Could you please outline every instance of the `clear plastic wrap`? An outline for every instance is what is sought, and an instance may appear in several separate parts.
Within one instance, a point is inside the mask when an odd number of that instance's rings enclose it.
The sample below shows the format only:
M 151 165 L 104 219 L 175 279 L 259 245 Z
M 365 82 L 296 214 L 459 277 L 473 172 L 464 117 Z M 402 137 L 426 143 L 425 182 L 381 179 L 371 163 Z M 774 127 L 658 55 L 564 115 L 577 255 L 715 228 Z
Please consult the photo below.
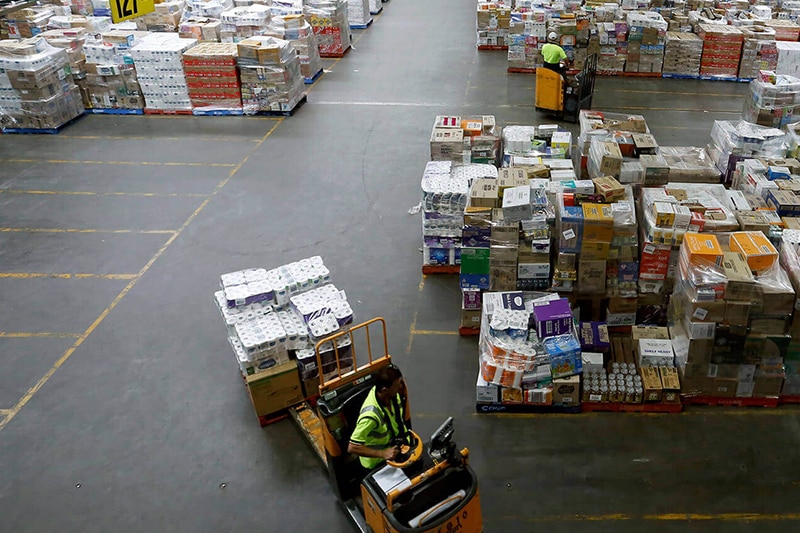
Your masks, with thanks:
M 778 129 L 761 126 L 744 121 L 715 121 L 711 133 L 712 142 L 723 151 L 731 154 L 752 157 L 782 157 L 785 153 L 784 145 L 786 133 Z
M 201 43 L 185 52 L 183 56 L 186 80 L 192 107 L 204 111 L 214 111 L 218 110 L 233 111 L 242 111 L 241 88 L 237 71 L 237 46 L 232 43 L 205 42 Z
M 184 0 L 170 0 L 158 4 L 156 11 L 134 18 L 137 29 L 141 31 L 166 32 L 170 33 L 178 30 L 185 6 Z
M 322 56 L 340 55 L 350 48 L 351 36 L 348 18 L 348 4 L 346 0 L 308 0 L 304 5 L 304 13 L 308 21 L 314 29 L 318 41 L 319 51 Z
M 370 4 L 370 0 L 348 0 L 348 21 L 350 25 L 360 26 L 364 26 L 368 24 L 372 21 Z
M 262 35 L 268 30 L 271 17 L 271 12 L 269 7 L 265 5 L 255 4 L 250 6 L 236 7 L 225 11 L 221 13 L 220 18 L 222 24 L 220 34 L 221 41 L 225 43 L 236 43 L 254 36 Z
M 722 176 L 715 163 L 705 149 L 700 147 L 660 146 L 657 151 L 668 163 L 670 180 L 674 182 L 705 183 L 719 184 Z
M 291 42 L 272 37 L 258 36 L 239 43 L 239 50 L 237 62 L 239 66 L 242 94 L 243 109 L 245 114 L 254 114 L 261 111 L 292 111 L 305 95 L 303 78 L 300 68 L 300 61 Z
M 637 133 L 651 133 L 643 116 L 612 113 L 590 110 L 582 110 L 579 117 L 580 125 L 580 135 L 578 139 L 578 145 L 581 149 L 581 154 L 588 154 L 592 138 L 603 138 L 611 132 L 618 131 L 623 131 Z
M 306 81 L 313 79 L 322 69 L 322 65 L 316 36 L 312 27 L 301 15 L 273 15 L 266 34 L 271 36 L 290 41 L 296 49 L 301 65 L 301 73 Z
M 131 49 L 130 54 L 134 62 L 140 86 L 148 108 L 163 110 L 191 110 L 192 106 L 183 65 L 183 53 L 198 43 L 195 39 L 182 39 L 177 34 L 163 33 L 155 33 L 145 37 L 135 46 Z

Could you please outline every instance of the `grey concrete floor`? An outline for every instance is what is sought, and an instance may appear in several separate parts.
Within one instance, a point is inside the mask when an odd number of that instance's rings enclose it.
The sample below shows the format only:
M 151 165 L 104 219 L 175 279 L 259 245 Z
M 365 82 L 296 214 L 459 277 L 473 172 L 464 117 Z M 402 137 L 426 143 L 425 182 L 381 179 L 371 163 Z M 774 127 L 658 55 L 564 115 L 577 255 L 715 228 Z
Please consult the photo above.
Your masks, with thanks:
M 390 348 L 410 384 L 416 429 L 426 436 L 448 415 L 456 416 L 458 442 L 469 447 L 480 482 L 486 531 L 614 532 L 791 531 L 798 526 L 800 416 L 797 410 L 694 409 L 682 415 L 654 416 L 608 414 L 520 416 L 474 415 L 473 390 L 477 368 L 475 340 L 437 332 L 454 332 L 458 324 L 458 288 L 453 277 L 420 277 L 419 220 L 406 213 L 418 200 L 418 182 L 427 159 L 429 133 L 435 114 L 495 114 L 500 124 L 548 123 L 533 110 L 533 76 L 507 74 L 504 52 L 475 52 L 473 5 L 457 1 L 393 0 L 369 30 L 355 32 L 355 49 L 341 61 L 325 61 L 329 71 L 311 89 L 308 103 L 291 119 L 88 116 L 56 136 L 1 136 L 0 146 L 0 532 L 217 531 L 350 531 L 350 526 L 330 492 L 326 476 L 289 420 L 261 429 L 255 420 L 211 299 L 221 273 L 253 266 L 275 266 L 315 254 L 323 255 L 337 285 L 346 290 L 360 319 L 381 315 L 389 321 Z M 597 83 L 594 108 L 644 114 L 661 145 L 705 145 L 714 119 L 736 119 L 747 87 L 742 84 L 602 77 Z

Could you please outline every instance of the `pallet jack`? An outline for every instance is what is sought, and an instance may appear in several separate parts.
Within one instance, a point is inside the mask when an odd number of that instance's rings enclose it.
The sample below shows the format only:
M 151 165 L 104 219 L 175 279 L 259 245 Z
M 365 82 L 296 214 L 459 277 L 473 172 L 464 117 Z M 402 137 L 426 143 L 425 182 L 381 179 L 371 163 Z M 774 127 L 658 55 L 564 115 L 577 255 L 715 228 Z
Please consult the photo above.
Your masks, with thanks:
M 370 471 L 365 477 L 357 457 L 347 452 L 350 435 L 355 427 L 363 401 L 373 386 L 373 373 L 391 364 L 384 318 L 375 318 L 322 340 L 316 346 L 317 363 L 320 370 L 320 395 L 314 410 L 307 402 L 291 409 L 290 413 L 301 433 L 306 437 L 327 471 L 333 491 L 359 532 L 388 533 L 481 533 L 483 526 L 477 478 L 468 463 L 469 452 L 466 448 L 459 450 L 453 441 L 454 422 L 451 416 L 434 432 L 426 445 L 413 430 L 400 437 L 400 454 L 395 459 Z M 321 348 L 326 344 L 333 347 L 337 371 L 329 373 L 327 379 L 322 375 L 323 363 Z M 337 340 L 349 335 L 353 365 L 342 365 Z M 368 361 L 359 366 L 356 359 L 354 335 L 364 333 Z M 373 357 L 370 327 L 381 329 L 384 353 L 379 357 Z M 409 413 L 407 396 L 405 413 Z M 354 368 L 343 372 L 343 368 Z
M 580 110 L 591 108 L 596 77 L 597 63 L 597 54 L 589 56 L 582 70 L 575 73 L 564 76 L 552 70 L 542 67 L 536 69 L 535 98 L 535 110 L 546 112 L 549 116 L 577 124 Z

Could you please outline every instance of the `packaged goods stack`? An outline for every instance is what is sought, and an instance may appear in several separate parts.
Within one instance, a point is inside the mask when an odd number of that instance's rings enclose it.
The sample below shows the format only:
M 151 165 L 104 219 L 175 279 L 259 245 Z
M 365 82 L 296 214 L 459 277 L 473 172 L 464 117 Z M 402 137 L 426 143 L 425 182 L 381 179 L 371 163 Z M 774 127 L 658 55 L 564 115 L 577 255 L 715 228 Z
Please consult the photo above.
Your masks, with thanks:
M 775 30 L 772 28 L 757 26 L 752 26 L 748 27 L 741 27 L 744 39 L 741 59 L 738 76 L 740 78 L 757 78 L 759 70 L 766 70 L 773 71 L 777 68 L 778 58 L 778 53 Z
M 123 30 L 114 30 L 102 34 L 101 40 L 88 41 L 84 47 L 86 58 L 86 91 L 90 104 L 87 108 L 104 110 L 115 109 L 142 110 L 145 104 L 142 91 L 131 55 L 131 48 L 147 35 L 143 32 Z
M 734 78 L 738 75 L 739 63 L 741 57 L 743 36 L 742 31 L 735 27 L 716 24 L 699 24 L 697 33 L 704 42 L 700 73 L 701 76 Z
M 471 182 L 476 179 L 486 178 L 497 179 L 497 168 L 492 165 L 479 164 L 456 166 L 449 161 L 432 161 L 427 164 L 421 183 L 422 194 L 423 260 L 423 267 L 453 267 L 444 271 L 457 272 L 460 261 L 462 238 L 462 229 L 464 225 L 464 211 L 467 206 Z
M 775 72 L 779 74 L 800 77 L 800 42 L 793 42 L 777 41 L 776 44 L 778 51 L 778 60 Z
M 783 157 L 786 153 L 783 145 L 786 135 L 783 131 L 742 121 L 715 121 L 711 133 L 711 143 L 707 146 L 707 151 L 723 174 L 723 183 L 730 184 L 737 162 L 756 157 Z
M 575 174 L 548 174 L 547 164 L 553 164 L 553 160 L 570 160 L 572 136 L 570 132 L 560 130 L 558 124 L 542 124 L 538 126 L 508 126 L 502 130 L 503 148 L 503 166 L 525 166 L 530 177 L 550 177 L 554 181 L 562 181 L 575 178 Z M 554 164 L 559 169 L 571 169 L 572 165 L 559 164 Z
M 800 18 L 800 3 L 796 0 L 785 0 L 780 3 L 780 12 L 778 13 L 776 18 L 780 20 L 789 20 L 795 22 Z
M 477 33 L 477 44 L 479 48 L 484 47 L 507 47 L 509 44 L 509 30 L 512 17 L 511 6 L 500 2 L 478 2 L 477 7 L 477 21 L 476 25 Z
M 180 38 L 177 34 L 157 33 L 145 37 L 131 49 L 130 54 L 134 62 L 139 81 L 146 104 L 146 110 L 173 112 L 178 111 L 190 111 L 192 107 L 185 75 L 182 54 L 197 44 L 196 40 Z
M 330 284 L 330 275 L 321 258 L 316 256 L 271 270 L 256 268 L 221 275 L 221 290 L 214 293 L 214 301 L 226 325 L 229 341 L 246 384 L 256 414 L 264 424 L 266 416 L 318 394 L 319 372 L 314 346 L 317 341 L 337 332 L 353 321 L 354 315 L 343 291 Z M 346 337 L 335 346 L 322 345 L 323 376 L 337 375 L 336 354 L 343 373 L 353 369 L 350 339 Z
M 84 107 L 91 108 L 91 102 L 88 89 L 86 59 L 84 49 L 84 45 L 86 41 L 87 32 L 85 28 L 75 28 L 73 29 L 66 29 L 48 30 L 40 35 L 46 39 L 48 43 L 57 48 L 62 48 L 67 52 L 74 83 L 79 87 Z
M 682 374 L 683 394 L 691 396 L 737 397 L 776 397 L 780 394 L 784 378 L 784 360 L 791 337 L 787 334 L 791 325 L 795 294 L 788 277 L 779 264 L 777 251 L 762 232 L 736 232 L 717 236 L 686 233 L 681 247 L 677 286 L 670 304 L 670 332 L 676 351 L 676 359 Z
M 508 43 L 508 71 L 532 72 L 543 65 L 543 58 L 540 51 L 546 40 L 546 24 L 544 20 L 544 11 L 520 14 L 520 21 L 513 20 L 509 28 Z
M 372 23 L 370 4 L 369 0 L 348 0 L 348 21 L 350 26 L 357 28 L 365 28 Z
M 477 406 L 489 404 L 547 406 L 576 409 L 580 406 L 580 391 L 582 368 L 581 350 L 568 301 L 553 294 L 511 292 L 485 293 L 479 347 L 479 360 L 480 368 L 476 389 Z
M 500 157 L 500 128 L 496 127 L 494 115 L 470 117 L 448 116 L 438 116 L 432 129 L 430 144 L 432 161 L 451 161 L 457 164 L 482 163 L 497 165 Z
M 617 74 L 623 72 L 626 62 L 628 49 L 627 36 L 627 24 L 624 20 L 597 24 L 597 31 L 599 38 L 599 52 L 597 69 L 604 73 Z
M 56 129 L 84 113 L 80 92 L 73 82 L 67 52 L 63 49 L 52 47 L 42 36 L 18 41 L 0 41 L 0 69 L 5 69 L 9 84 L 16 92 L 19 99 L 19 107 L 12 107 L 12 102 L 8 101 L 9 109 L 4 122 L 10 122 L 12 129 L 32 130 Z
M 764 21 L 764 25 L 768 28 L 774 29 L 776 33 L 775 39 L 778 41 L 797 42 L 800 38 L 800 26 L 796 21 L 780 19 L 773 19 Z
M 298 54 L 300 61 L 301 73 L 306 83 L 310 83 L 323 69 L 317 42 L 317 39 L 312 27 L 305 19 L 302 14 L 297 15 L 273 15 L 266 35 L 291 42 Z
M 792 338 L 786 352 L 784 364 L 785 370 L 785 380 L 782 391 L 782 396 L 800 397 L 800 341 L 797 336 L 800 335 L 800 313 L 795 312 L 789 332 Z M 800 294 L 800 257 L 798 253 L 800 245 L 800 232 L 796 229 L 787 229 L 782 233 L 779 260 L 789 277 L 796 294 Z
M 237 43 L 254 36 L 259 36 L 264 34 L 268 30 L 271 17 L 271 12 L 268 6 L 257 4 L 244 7 L 238 7 L 225 11 L 221 15 L 221 20 L 222 24 L 220 34 L 221 43 Z
M 229 0 L 187 0 L 185 6 L 179 26 L 179 33 L 182 38 L 193 38 L 200 42 L 220 42 L 221 38 L 222 23 L 221 18 L 223 12 L 233 8 L 233 2 Z
M 71 13 L 77 15 L 89 16 L 94 15 L 94 7 L 92 1 L 82 0 L 45 0 L 41 3 L 56 6 L 62 9 L 58 14 L 64 14 Z
M 186 79 L 194 113 L 215 112 L 222 111 L 242 114 L 241 88 L 237 68 L 237 45 L 230 43 L 200 43 L 183 54 Z
M 111 19 L 107 17 L 74 15 L 63 15 L 65 16 L 56 15 L 49 20 L 48 27 L 51 29 L 67 29 L 84 28 L 90 34 L 102 33 L 111 30 Z
M 48 29 L 48 25 L 52 17 L 60 13 L 64 15 L 68 15 L 69 9 L 65 10 L 56 6 L 47 5 L 45 6 L 37 6 L 21 9 L 8 14 L 5 20 L 4 25 L 10 39 L 28 39 L 40 34 Z
M 165 32 L 178 32 L 185 5 L 184 0 L 168 0 L 168 1 L 155 4 L 155 11 L 135 18 L 136 26 L 139 31 Z
M 745 100 L 742 118 L 748 122 L 770 127 L 779 128 L 789 123 L 800 121 L 800 115 L 797 110 L 800 106 L 800 79 L 790 76 L 777 75 L 770 71 L 760 71 L 757 78 L 750 82 L 750 98 Z
M 101 17 L 111 17 L 110 0 L 92 0 L 93 10 L 94 16 Z
M 18 92 L 11 83 L 7 72 L 3 66 L 0 70 L 0 127 L 4 128 L 13 127 L 15 121 L 14 117 L 22 116 L 21 98 Z M 0 41 L 0 62 L 4 63 L 3 59 L 6 55 L 3 51 L 4 41 Z
M 668 23 L 657 13 L 652 12 L 638 13 L 627 13 L 628 38 L 626 72 L 660 73 L 663 67 L 666 37 Z
M 665 161 L 669 170 L 668 176 L 671 181 L 681 183 L 685 182 L 692 183 L 700 183 L 717 184 L 721 183 L 722 174 L 705 148 L 697 147 L 682 147 L 678 146 L 670 147 L 659 146 L 658 153 Z
M 579 115 L 580 133 L 578 140 L 579 151 L 575 153 L 576 159 L 576 167 L 580 168 L 580 177 L 587 180 L 590 176 L 588 169 L 588 158 L 592 140 L 597 139 L 604 141 L 611 140 L 621 137 L 620 154 L 623 147 L 627 155 L 634 155 L 633 134 L 649 134 L 649 129 L 644 118 L 640 115 L 630 115 L 609 113 L 598 111 L 582 110 Z M 644 171 L 643 167 L 631 162 L 624 162 L 618 176 L 622 183 L 642 183 L 644 178 L 632 173 L 632 169 L 640 168 L 640 173 Z M 660 172 L 657 166 L 662 161 L 656 156 L 646 156 L 643 160 L 640 155 L 640 165 L 648 164 L 653 167 L 646 175 L 648 181 L 644 181 L 644 185 L 657 184 Z M 661 183 L 666 183 L 666 177 Z
M 795 159 L 791 158 L 765 159 L 750 159 L 737 163 L 731 188 L 728 192 L 742 230 L 751 231 L 761 231 L 777 245 L 779 241 L 779 228 L 783 227 L 792 228 L 794 220 L 800 210 L 800 203 L 796 194 L 800 187 L 793 177 L 796 172 L 800 172 L 800 163 Z
M 257 36 L 238 43 L 238 62 L 242 91 L 243 110 L 245 114 L 253 114 L 261 112 L 288 112 L 293 110 L 305 96 L 303 76 L 300 69 L 300 61 L 293 46 L 289 41 L 263 36 Z
M 682 33 L 670 31 L 666 36 L 666 42 L 663 71 L 664 75 L 694 77 L 699 76 L 703 46 L 703 41 L 697 35 L 690 33 Z
M 351 36 L 348 19 L 348 5 L 346 0 L 305 0 L 304 5 L 304 13 L 316 36 L 321 57 L 341 57 L 351 48 Z
M 382 10 L 383 8 L 382 4 L 382 0 L 369 0 L 369 2 L 370 14 L 375 15 L 379 14 Z

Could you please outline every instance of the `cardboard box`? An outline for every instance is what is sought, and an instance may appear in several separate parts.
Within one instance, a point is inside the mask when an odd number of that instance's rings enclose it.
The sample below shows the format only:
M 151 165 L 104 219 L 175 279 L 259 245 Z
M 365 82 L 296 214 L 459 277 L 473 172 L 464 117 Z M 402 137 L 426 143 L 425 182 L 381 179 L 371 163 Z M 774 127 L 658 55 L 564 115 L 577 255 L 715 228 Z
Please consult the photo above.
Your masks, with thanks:
M 587 260 L 579 259 L 578 278 L 578 288 L 581 293 L 601 293 L 605 292 L 606 282 L 606 261 L 596 260 Z
M 602 196 L 605 202 L 612 202 L 617 200 L 624 199 L 625 195 L 624 187 L 614 178 L 610 176 L 606 176 L 591 180 L 594 184 L 596 193 Z
M 641 155 L 639 160 L 644 170 L 644 186 L 653 186 L 666 184 L 669 180 L 669 166 L 663 156 L 659 155 Z
M 670 366 L 674 365 L 674 355 L 671 341 L 659 339 L 639 339 L 637 346 L 638 360 L 638 364 L 640 368 L 649 367 Z
M 637 342 L 641 339 L 650 339 L 669 340 L 670 338 L 668 328 L 655 326 L 646 326 L 638 325 L 640 326 L 633 326 L 631 335 L 633 340 Z
M 658 369 L 653 367 L 646 367 L 640 369 L 642 379 L 642 383 L 644 391 L 644 402 L 662 402 L 663 389 L 660 374 Z
M 640 156 L 643 154 L 655 154 L 658 147 L 658 145 L 653 135 L 649 134 L 633 134 L 632 136 L 635 147 L 635 155 Z
M 580 405 L 580 375 L 574 375 L 564 378 L 553 379 L 553 405 L 570 406 Z
M 599 170 L 604 174 L 615 175 L 619 174 L 621 170 L 622 160 L 622 155 L 620 151 L 619 146 L 615 141 L 603 141 L 598 143 L 600 152 Z
M 500 168 L 498 171 L 498 176 L 497 181 L 498 185 L 499 197 L 503 198 L 505 190 L 514 187 L 529 186 L 529 181 L 527 173 L 525 169 L 520 167 L 510 167 L 508 168 Z
M 606 242 L 611 242 L 613 238 L 613 213 L 611 205 L 602 204 L 586 203 L 582 205 L 583 231 L 582 239 L 587 241 Z
M 319 375 L 302 381 L 303 387 L 303 393 L 305 398 L 312 398 L 319 395 L 319 390 L 320 380 Z
M 712 381 L 710 396 L 723 397 L 735 397 L 739 383 L 736 378 L 717 378 Z
M 482 306 L 482 293 L 480 289 L 472 288 L 462 288 L 462 309 L 467 310 L 480 310 Z
M 523 393 L 522 389 L 504 387 L 500 389 L 500 399 L 501 403 L 506 404 L 519 404 L 523 403 Z
M 735 252 L 724 252 L 723 255 L 722 267 L 728 280 L 724 298 L 729 301 L 733 300 L 738 301 L 750 301 L 758 298 L 759 291 L 753 275 L 745 258 L 741 253 Z
M 732 326 L 747 326 L 749 321 L 751 302 L 747 301 L 727 301 L 725 307 L 725 314 L 722 323 Z
M 663 392 L 662 397 L 662 401 L 665 403 L 680 403 L 680 397 L 681 387 L 678 372 L 676 368 L 668 367 L 661 367 L 659 371 L 661 379 Z
M 638 306 L 638 298 L 636 297 L 629 298 L 615 297 L 610 297 L 608 304 L 608 311 L 614 314 L 623 314 L 636 313 Z
M 687 233 L 684 236 L 681 252 L 686 253 L 689 263 L 702 266 L 703 260 L 717 265 L 721 265 L 723 257 L 723 251 L 715 235 L 709 234 Z
M 604 367 L 604 357 L 602 353 L 590 352 L 585 351 L 581 353 L 583 373 L 598 373 L 603 371 Z
M 522 186 L 513 187 L 506 189 L 502 198 L 502 203 L 503 217 L 505 221 L 518 221 L 530 219 L 532 215 L 531 194 L 530 186 L 526 184 Z
M 430 144 L 432 161 L 453 161 L 459 163 L 463 162 L 464 142 L 464 133 L 462 129 L 444 128 L 434 128 L 431 135 Z
M 768 375 L 770 374 L 760 375 L 757 373 L 754 379 L 754 385 L 752 393 L 753 397 L 775 397 L 780 396 L 784 381 L 784 375 Z
M 541 305 L 534 305 L 533 312 L 533 318 L 535 323 L 538 336 L 542 339 L 553 336 L 566 334 L 572 332 L 572 324 L 573 318 L 568 299 L 561 298 L 557 300 L 553 300 Z
M 730 247 L 733 252 L 740 252 L 745 258 L 751 270 L 757 272 L 761 272 L 770 268 L 778 261 L 778 252 L 762 232 L 736 232 L 731 234 L 730 239 Z
M 460 282 L 461 288 L 489 289 L 490 283 L 489 275 L 490 273 L 490 248 L 462 248 L 461 253 L 461 265 Z
M 584 239 L 581 249 L 581 258 L 588 260 L 602 260 L 604 261 L 609 259 L 610 247 L 610 242 L 605 242 L 591 241 Z
M 461 313 L 460 326 L 462 328 L 472 328 L 476 329 L 480 327 L 481 317 L 481 310 L 470 310 L 462 309 Z
M 296 362 L 289 361 L 264 372 L 246 377 L 247 388 L 253 406 L 257 416 L 264 416 L 301 402 L 304 398 Z
M 673 204 L 666 202 L 661 202 L 657 201 L 653 203 L 653 213 L 655 217 L 657 226 L 666 227 L 672 227 L 675 220 L 675 213 Z
M 475 207 L 483 207 L 494 208 L 498 206 L 498 191 L 496 179 L 479 178 L 474 180 L 470 194 L 470 206 Z
M 497 385 L 487 383 L 483 378 L 480 372 L 478 372 L 478 376 L 476 384 L 476 403 L 499 403 L 500 399 L 500 387 Z

